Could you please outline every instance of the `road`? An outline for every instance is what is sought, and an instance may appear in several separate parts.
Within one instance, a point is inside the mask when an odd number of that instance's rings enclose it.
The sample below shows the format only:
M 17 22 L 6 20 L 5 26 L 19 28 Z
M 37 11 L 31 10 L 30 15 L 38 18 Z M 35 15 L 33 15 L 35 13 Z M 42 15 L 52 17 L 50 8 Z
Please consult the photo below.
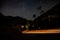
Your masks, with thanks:
M 26 30 L 22 31 L 22 34 L 47 34 L 56 33 L 60 33 L 60 29 L 48 29 L 44 30 Z

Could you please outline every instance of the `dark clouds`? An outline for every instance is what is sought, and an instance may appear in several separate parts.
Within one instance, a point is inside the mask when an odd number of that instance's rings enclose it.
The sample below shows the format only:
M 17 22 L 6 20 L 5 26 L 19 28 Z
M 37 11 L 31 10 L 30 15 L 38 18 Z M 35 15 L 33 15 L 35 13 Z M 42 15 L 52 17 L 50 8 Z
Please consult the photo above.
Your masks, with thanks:
M 45 11 L 46 11 L 52 7 L 57 3 L 60 1 L 57 0 L 1 0 L 0 3 L 0 13 L 1 11 L 4 15 L 8 16 L 12 15 L 10 16 L 19 16 L 25 18 L 29 19 L 28 18 L 34 19 L 33 18 L 33 14 L 36 14 L 38 16 L 40 14 L 38 10 L 36 9 L 41 6 L 43 7 L 41 8 Z

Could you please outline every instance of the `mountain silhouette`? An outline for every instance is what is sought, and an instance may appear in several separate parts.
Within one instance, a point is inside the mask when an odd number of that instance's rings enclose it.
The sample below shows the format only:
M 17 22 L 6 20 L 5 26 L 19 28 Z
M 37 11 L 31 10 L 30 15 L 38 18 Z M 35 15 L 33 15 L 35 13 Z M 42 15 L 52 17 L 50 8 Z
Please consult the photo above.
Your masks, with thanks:
M 49 10 L 45 13 L 36 18 L 34 21 L 36 27 L 41 27 L 41 29 L 45 29 L 46 27 L 46 29 L 51 28 L 59 28 L 60 24 L 60 4 L 57 4 L 57 5 L 53 7 L 53 8 Z

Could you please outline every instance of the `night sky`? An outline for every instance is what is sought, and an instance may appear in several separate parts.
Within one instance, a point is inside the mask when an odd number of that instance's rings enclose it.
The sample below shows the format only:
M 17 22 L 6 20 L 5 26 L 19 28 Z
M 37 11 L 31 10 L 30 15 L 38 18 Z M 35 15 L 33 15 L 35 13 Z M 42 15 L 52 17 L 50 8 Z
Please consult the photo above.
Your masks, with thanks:
M 34 18 L 33 19 L 33 14 L 36 14 L 36 18 L 37 17 L 42 14 L 44 14 L 39 12 L 41 11 L 36 9 L 41 6 L 42 6 L 42 10 L 44 10 L 44 12 L 48 11 L 50 9 L 58 3 L 60 2 L 60 1 L 56 0 L 1 0 L 0 3 L 0 12 L 1 12 L 6 16 L 19 16 L 24 18 L 33 20 Z

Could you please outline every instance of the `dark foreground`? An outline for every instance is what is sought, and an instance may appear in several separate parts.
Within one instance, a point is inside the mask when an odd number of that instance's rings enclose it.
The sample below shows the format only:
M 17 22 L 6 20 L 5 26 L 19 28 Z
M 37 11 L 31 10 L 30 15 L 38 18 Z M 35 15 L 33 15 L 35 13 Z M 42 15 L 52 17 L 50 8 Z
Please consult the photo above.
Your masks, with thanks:
M 59 33 L 57 34 L 17 34 L 19 35 L 15 34 L 7 33 L 9 34 L 1 34 L 0 36 L 0 40 L 48 40 L 46 39 L 50 40 L 49 39 L 55 40 L 56 39 L 60 39 L 60 34 Z
M 28 34 L 24 35 L 23 39 L 32 40 L 38 40 L 43 39 L 41 40 L 52 39 L 58 39 L 60 35 L 58 34 L 33 34 L 27 35 Z
M 44 40 L 49 39 L 47 40 L 51 39 L 55 40 L 56 39 L 60 39 L 60 33 L 55 34 L 57 33 L 53 34 L 23 34 L 19 31 L 15 29 L 11 29 L 13 28 L 9 29 L 8 28 L 3 30 L 1 28 L 0 33 L 0 40 Z

